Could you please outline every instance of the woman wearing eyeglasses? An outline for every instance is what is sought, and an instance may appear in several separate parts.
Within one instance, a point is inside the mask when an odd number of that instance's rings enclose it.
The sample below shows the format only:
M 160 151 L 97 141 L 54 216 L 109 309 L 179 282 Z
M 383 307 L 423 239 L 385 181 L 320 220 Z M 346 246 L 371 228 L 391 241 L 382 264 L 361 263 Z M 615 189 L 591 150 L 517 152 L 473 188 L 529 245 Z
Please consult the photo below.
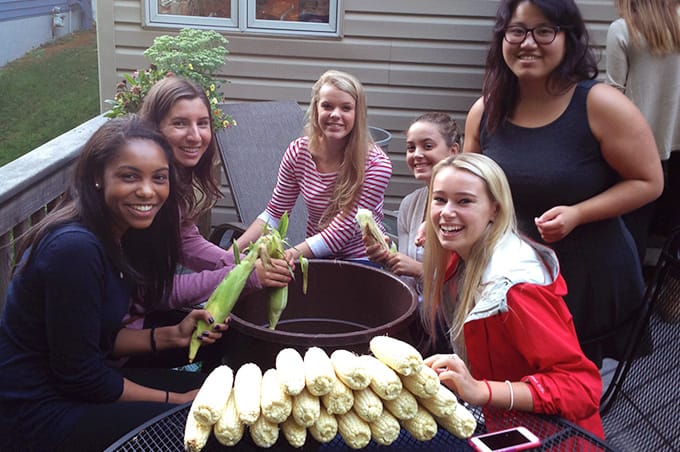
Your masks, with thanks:
M 565 300 L 572 313 L 580 343 L 586 355 L 600 367 L 604 357 L 621 358 L 627 335 L 641 307 L 644 283 L 635 245 L 620 216 L 658 198 L 663 186 L 662 173 L 652 132 L 639 110 L 622 94 L 612 87 L 594 81 L 597 74 L 597 61 L 589 46 L 589 37 L 581 15 L 573 0 L 503 0 L 499 6 L 483 86 L 483 95 L 471 108 L 466 121 L 464 151 L 485 153 L 499 163 L 509 178 L 521 231 L 536 241 L 547 244 L 556 251 L 569 290 Z

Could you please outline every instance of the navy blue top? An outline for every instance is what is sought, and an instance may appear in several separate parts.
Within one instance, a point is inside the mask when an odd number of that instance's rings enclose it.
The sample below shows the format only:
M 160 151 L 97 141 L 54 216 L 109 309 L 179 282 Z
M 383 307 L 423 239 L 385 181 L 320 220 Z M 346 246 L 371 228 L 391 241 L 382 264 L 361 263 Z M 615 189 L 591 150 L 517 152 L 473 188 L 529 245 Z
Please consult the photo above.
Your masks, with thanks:
M 93 233 L 81 225 L 72 224 L 59 227 L 45 236 L 38 244 L 31 263 L 16 274 L 10 284 L 0 322 L 0 450 L 4 449 L 3 444 L 25 444 L 39 450 L 41 444 L 59 444 L 78 422 L 84 404 L 114 402 L 123 392 L 123 378 L 117 370 L 107 365 L 106 361 L 112 351 L 115 338 L 129 305 L 130 291 L 120 273 L 106 256 L 102 244 Z M 25 264 L 26 252 L 21 265 Z
M 536 241 L 543 243 L 533 220 L 554 206 L 576 204 L 604 191 L 619 181 L 619 177 L 602 156 L 600 147 L 589 126 L 586 103 L 588 92 L 596 82 L 585 81 L 578 84 L 566 111 L 553 122 L 542 127 L 528 128 L 515 125 L 506 121 L 492 136 L 486 131 L 484 115 L 480 127 L 480 143 L 482 152 L 495 160 L 502 168 L 508 177 L 517 214 L 520 231 Z M 641 270 L 634 241 L 619 216 L 578 226 L 561 241 L 546 244 L 555 250 L 560 262 L 561 272 L 569 287 L 565 300 L 573 316 L 579 339 L 587 356 L 597 363 L 604 356 L 617 357 L 626 343 L 627 323 L 641 305 L 644 287 Z

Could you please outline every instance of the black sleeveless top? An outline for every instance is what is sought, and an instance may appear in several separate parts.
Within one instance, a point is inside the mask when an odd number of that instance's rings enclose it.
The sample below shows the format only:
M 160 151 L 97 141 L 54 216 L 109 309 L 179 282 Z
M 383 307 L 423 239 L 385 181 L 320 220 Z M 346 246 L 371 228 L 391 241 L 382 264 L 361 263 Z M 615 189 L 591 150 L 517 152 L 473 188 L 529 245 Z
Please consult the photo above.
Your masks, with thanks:
M 480 126 L 480 143 L 483 153 L 494 159 L 504 170 L 509 180 L 521 232 L 539 243 L 543 243 L 533 220 L 554 206 L 573 205 L 604 191 L 619 181 L 619 177 L 603 158 L 600 147 L 589 126 L 586 104 L 588 92 L 596 82 L 585 81 L 578 84 L 567 108 L 557 120 L 545 126 L 534 128 L 519 127 L 506 121 L 492 136 L 485 129 L 486 118 L 484 114 Z M 579 226 L 559 242 L 547 244 L 555 250 L 560 262 L 561 272 L 567 283 L 569 293 L 565 299 L 573 316 L 579 339 L 586 355 L 599 365 L 603 356 L 619 358 L 626 341 L 626 330 L 641 304 L 644 287 L 641 269 L 633 239 L 619 216 Z

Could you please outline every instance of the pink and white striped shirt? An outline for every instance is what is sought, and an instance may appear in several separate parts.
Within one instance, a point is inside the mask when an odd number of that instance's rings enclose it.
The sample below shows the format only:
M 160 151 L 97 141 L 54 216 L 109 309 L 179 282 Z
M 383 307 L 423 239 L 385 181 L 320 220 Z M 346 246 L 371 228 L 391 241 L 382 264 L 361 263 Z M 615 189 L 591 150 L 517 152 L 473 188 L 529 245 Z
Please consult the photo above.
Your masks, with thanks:
M 306 241 L 316 258 L 367 259 L 359 228 L 354 217 L 359 207 L 371 210 L 378 225 L 382 229 L 384 194 L 392 173 L 391 159 L 376 145 L 370 150 L 366 163 L 364 181 L 359 196 L 358 201 L 346 215 L 337 214 L 324 230 L 319 228 L 319 222 L 330 201 L 338 173 L 319 173 L 308 147 L 309 143 L 307 136 L 303 136 L 291 142 L 282 159 L 279 170 L 277 182 L 271 199 L 266 208 L 259 218 L 275 227 L 285 211 L 291 211 L 299 195 L 302 194 L 308 213 L 306 228 Z

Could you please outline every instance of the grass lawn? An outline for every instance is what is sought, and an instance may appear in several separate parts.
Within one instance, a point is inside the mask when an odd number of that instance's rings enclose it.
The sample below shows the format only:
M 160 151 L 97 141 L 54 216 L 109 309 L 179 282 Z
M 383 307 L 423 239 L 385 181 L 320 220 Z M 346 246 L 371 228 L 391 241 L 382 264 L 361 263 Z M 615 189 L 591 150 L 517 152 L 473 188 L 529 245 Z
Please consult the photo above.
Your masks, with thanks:
M 0 106 L 0 167 L 93 117 L 99 114 L 98 70 L 97 61 L 96 34 L 94 30 L 77 32 L 34 50 L 0 68 L 0 91 L 2 95 Z

